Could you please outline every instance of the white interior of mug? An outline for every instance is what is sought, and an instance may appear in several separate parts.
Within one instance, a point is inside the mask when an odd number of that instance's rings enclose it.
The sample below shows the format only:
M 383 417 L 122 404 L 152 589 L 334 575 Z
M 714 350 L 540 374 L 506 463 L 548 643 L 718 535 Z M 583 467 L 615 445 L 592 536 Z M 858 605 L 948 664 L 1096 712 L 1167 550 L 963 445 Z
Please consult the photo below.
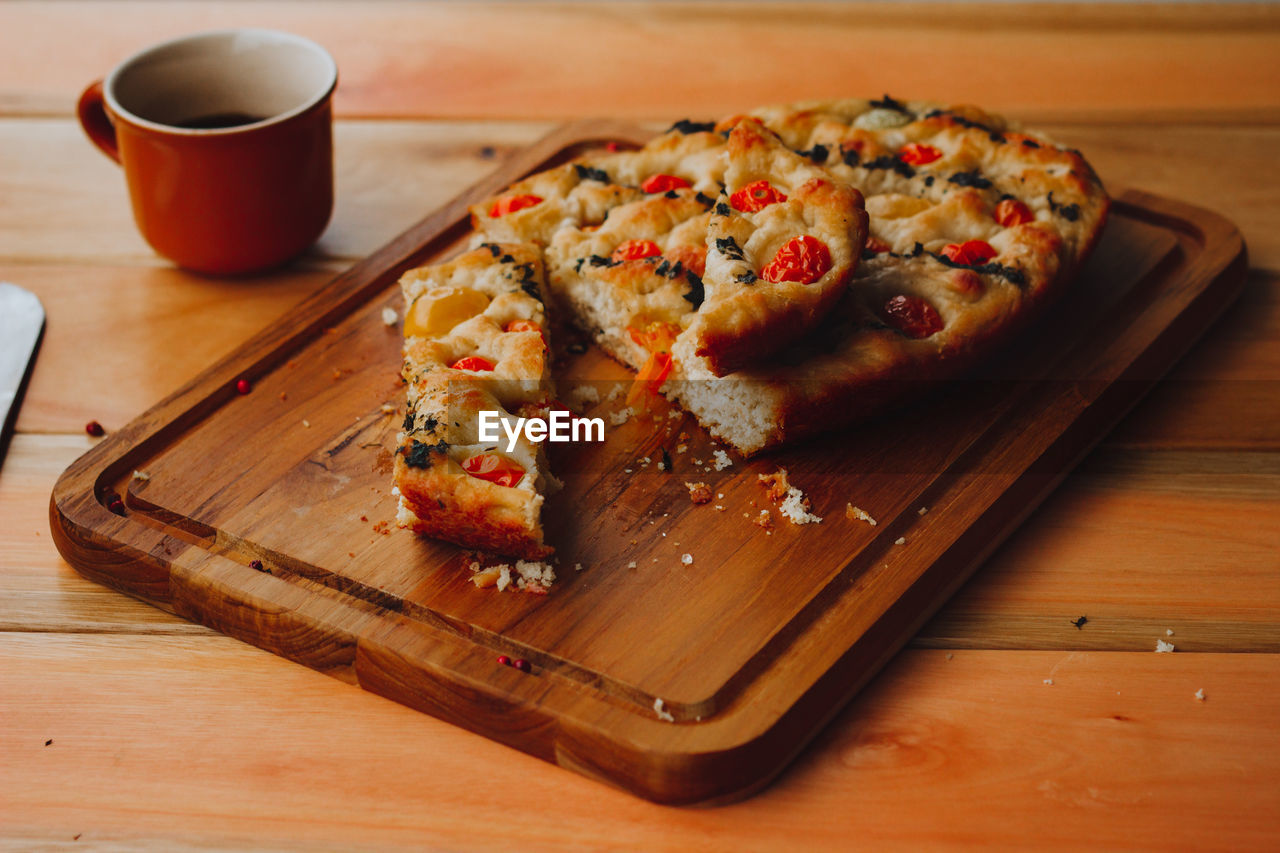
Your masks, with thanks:
M 281 121 L 306 110 L 323 100 L 336 85 L 337 69 L 332 57 L 319 45 L 293 34 L 261 29 L 235 29 L 193 34 L 154 46 L 131 57 L 114 70 L 103 85 L 109 109 L 136 123 L 178 133 L 225 133 L 260 124 Z

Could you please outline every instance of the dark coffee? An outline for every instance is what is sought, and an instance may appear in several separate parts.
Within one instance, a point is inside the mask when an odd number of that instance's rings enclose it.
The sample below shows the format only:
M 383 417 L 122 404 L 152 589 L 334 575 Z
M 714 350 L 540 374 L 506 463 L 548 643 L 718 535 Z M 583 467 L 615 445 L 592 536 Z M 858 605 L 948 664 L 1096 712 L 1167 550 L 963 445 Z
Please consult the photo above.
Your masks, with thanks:
M 257 116 L 239 112 L 227 112 L 200 116 L 176 122 L 175 126 L 187 129 L 216 129 L 227 128 L 250 124 L 262 121 L 267 117 Z

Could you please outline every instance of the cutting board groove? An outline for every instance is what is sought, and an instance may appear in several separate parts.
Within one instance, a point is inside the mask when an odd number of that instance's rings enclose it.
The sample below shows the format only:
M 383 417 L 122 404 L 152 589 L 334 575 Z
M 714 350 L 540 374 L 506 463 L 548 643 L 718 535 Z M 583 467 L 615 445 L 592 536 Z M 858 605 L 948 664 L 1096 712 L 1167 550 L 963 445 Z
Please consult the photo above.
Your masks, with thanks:
M 846 432 L 713 472 L 692 465 L 716 447 L 687 417 L 631 420 L 576 457 L 554 453 L 567 488 L 547 505 L 547 528 L 560 556 L 559 581 L 547 597 L 475 589 L 467 580 L 467 555 L 448 545 L 373 526 L 394 518 L 389 469 L 402 410 L 385 414 L 383 403 L 400 403 L 399 332 L 381 321 L 383 307 L 400 308 L 395 282 L 406 268 L 448 255 L 467 237 L 466 206 L 530 172 L 607 141 L 644 142 L 646 131 L 603 120 L 562 127 L 319 291 L 282 320 L 83 456 L 60 479 L 50 500 L 51 527 L 62 555 L 87 577 L 294 660 L 572 769 L 665 803 L 710 802 L 742 797 L 766 784 L 921 626 L 1234 299 L 1243 283 L 1245 248 L 1235 227 L 1207 211 L 1133 191 L 1120 194 L 1100 246 L 1074 286 L 1036 329 L 977 372 L 913 405 Z M 770 535 L 743 518 L 768 505 L 755 477 L 783 465 L 824 522 L 799 528 L 781 520 Z M 626 381 L 626 371 L 593 349 L 562 368 L 575 381 Z M 678 442 L 688 444 L 668 476 L 636 462 Z M 707 480 L 725 511 L 689 503 L 685 480 Z M 844 517 L 846 502 L 865 508 L 880 522 L 874 527 Z M 530 675 L 495 663 L 500 652 L 532 661 Z M 105 510 L 110 490 L 126 497 L 123 518 Z M 252 380 L 252 394 L 234 393 L 240 378 Z

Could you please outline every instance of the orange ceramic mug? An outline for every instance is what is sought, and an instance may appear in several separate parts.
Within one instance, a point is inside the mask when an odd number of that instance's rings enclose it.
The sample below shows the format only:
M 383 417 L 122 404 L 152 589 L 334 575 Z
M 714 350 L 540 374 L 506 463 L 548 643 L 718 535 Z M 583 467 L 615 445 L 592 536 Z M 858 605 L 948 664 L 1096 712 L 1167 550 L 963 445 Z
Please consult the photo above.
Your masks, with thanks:
M 123 167 L 137 226 L 157 253 L 188 269 L 219 274 L 247 272 L 276 266 L 300 253 L 319 237 L 332 214 L 333 198 L 331 97 L 337 82 L 336 63 L 322 47 L 298 36 L 261 29 L 236 29 L 200 33 L 165 42 L 134 55 L 84 91 L 78 106 L 79 119 L 89 139 Z

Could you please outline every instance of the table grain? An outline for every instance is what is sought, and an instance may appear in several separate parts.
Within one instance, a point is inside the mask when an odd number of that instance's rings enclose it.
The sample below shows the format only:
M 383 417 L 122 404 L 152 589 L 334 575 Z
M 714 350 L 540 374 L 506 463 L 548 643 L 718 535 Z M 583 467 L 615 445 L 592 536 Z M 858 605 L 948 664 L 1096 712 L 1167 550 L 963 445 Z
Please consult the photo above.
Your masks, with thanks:
M 1271 5 L 847 4 L 240 3 L 14 2 L 0 4 L 0 276 L 36 291 L 49 311 L 47 334 L 0 481 L 0 843 L 15 849 L 73 847 L 125 849 L 724 849 L 1004 847 L 1163 849 L 1273 849 L 1280 832 L 1280 311 L 1280 8 Z M 287 311 L 338 271 L 382 244 L 561 120 L 601 114 L 648 122 L 718 115 L 769 101 L 881 93 L 987 105 L 1083 149 L 1105 179 L 1216 209 L 1240 225 L 1252 264 L 1243 298 L 774 785 L 748 802 L 713 809 L 675 809 L 648 804 L 81 580 L 49 542 L 47 500 L 58 473 L 90 445 L 85 421 L 119 427 Z M 172 34 L 229 25 L 277 26 L 320 40 L 336 55 L 342 75 L 336 101 L 337 212 L 320 244 L 284 271 L 227 281 L 180 272 L 153 255 L 134 230 L 121 174 L 83 138 L 72 114 L 78 90 L 134 50 Z M 1175 643 L 1174 654 L 1153 654 L 1157 638 Z

